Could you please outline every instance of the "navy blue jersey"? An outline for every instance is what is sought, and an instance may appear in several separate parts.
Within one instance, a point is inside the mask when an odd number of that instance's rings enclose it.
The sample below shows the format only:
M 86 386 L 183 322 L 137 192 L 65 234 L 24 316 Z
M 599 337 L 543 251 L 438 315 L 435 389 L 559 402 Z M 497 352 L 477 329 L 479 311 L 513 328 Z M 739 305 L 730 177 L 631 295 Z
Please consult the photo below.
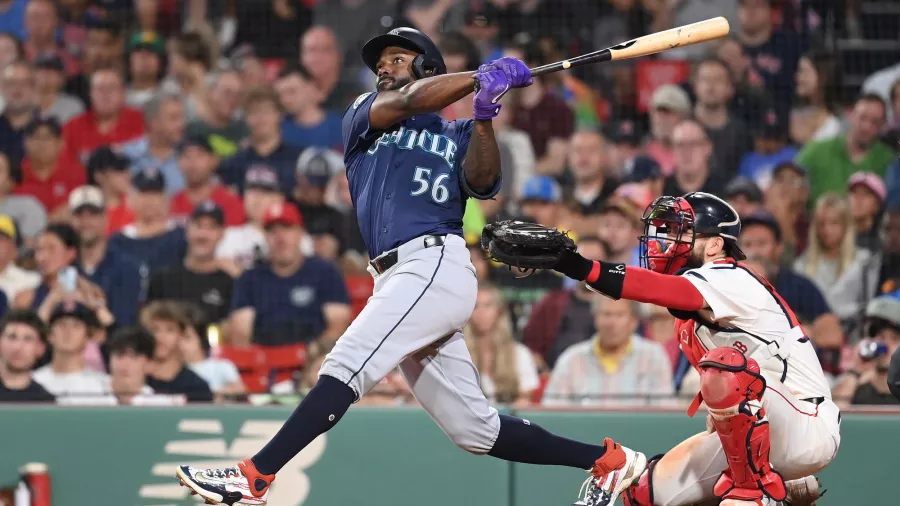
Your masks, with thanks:
M 342 125 L 345 164 L 353 203 L 361 231 L 371 259 L 417 236 L 429 234 L 450 234 L 463 235 L 462 220 L 468 196 L 483 199 L 491 198 L 500 190 L 500 179 L 487 194 L 479 194 L 468 186 L 462 170 L 462 162 L 467 151 L 474 124 L 472 120 L 446 121 L 436 114 L 422 114 L 402 121 L 390 130 L 378 130 L 370 127 L 369 110 L 378 92 L 360 95 L 344 113 Z

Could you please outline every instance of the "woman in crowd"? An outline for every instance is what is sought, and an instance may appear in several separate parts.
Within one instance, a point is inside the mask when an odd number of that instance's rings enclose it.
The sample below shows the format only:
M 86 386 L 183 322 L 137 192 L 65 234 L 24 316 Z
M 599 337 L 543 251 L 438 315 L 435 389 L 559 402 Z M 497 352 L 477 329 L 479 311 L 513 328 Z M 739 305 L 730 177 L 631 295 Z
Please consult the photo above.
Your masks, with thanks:
M 475 309 L 464 332 L 467 346 L 480 375 L 482 389 L 488 398 L 501 403 L 530 404 L 531 396 L 539 385 L 536 363 L 527 347 L 513 339 L 512 322 L 508 306 L 499 289 L 489 284 L 484 283 L 479 286 Z
M 808 142 L 829 139 L 838 135 L 841 131 L 841 125 L 837 116 L 832 112 L 836 105 L 836 94 L 840 88 L 839 77 L 833 57 L 825 54 L 813 53 L 802 56 L 799 62 L 795 78 L 796 82 L 795 92 L 800 105 L 793 111 L 791 125 L 791 137 L 796 144 L 802 145 Z
M 843 196 L 835 193 L 826 193 L 817 200 L 810 228 L 807 251 L 794 262 L 795 270 L 813 280 L 825 296 L 832 310 L 844 322 L 858 317 L 860 301 L 857 292 L 845 288 L 849 282 L 854 286 L 859 284 L 858 280 L 848 279 L 861 271 L 857 265 L 866 261 L 869 256 L 867 251 L 857 247 L 855 230 L 848 202 Z

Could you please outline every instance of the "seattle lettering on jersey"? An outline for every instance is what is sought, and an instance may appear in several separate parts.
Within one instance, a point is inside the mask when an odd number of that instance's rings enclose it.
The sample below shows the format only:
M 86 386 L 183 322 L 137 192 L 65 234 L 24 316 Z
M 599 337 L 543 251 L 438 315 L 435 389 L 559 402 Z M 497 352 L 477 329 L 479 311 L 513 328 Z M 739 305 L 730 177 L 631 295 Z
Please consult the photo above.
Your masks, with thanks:
M 458 148 L 456 143 L 448 136 L 440 134 L 434 134 L 426 129 L 420 131 L 414 130 L 401 126 L 399 129 L 382 134 L 379 138 L 367 151 L 367 155 L 374 155 L 381 146 L 396 145 L 399 149 L 410 150 L 417 148 L 442 158 L 452 170 L 453 169 Z

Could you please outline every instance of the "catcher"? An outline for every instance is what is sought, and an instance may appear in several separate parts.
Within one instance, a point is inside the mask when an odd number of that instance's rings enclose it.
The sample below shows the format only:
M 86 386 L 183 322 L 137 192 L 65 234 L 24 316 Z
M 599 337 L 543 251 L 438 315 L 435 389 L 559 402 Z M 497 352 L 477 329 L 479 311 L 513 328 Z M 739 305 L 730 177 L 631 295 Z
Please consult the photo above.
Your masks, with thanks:
M 522 270 L 549 268 L 586 283 L 597 292 L 615 299 L 623 298 L 667 307 L 676 318 L 676 332 L 682 350 L 702 377 L 700 391 L 687 412 L 692 417 L 703 401 L 709 410 L 708 431 L 691 437 L 661 457 L 651 459 L 646 471 L 632 482 L 623 495 L 626 506 L 665 506 L 692 505 L 716 499 L 723 505 L 749 505 L 770 506 L 787 499 L 795 504 L 816 499 L 819 487 L 812 475 L 827 466 L 836 455 L 840 441 L 840 415 L 814 350 L 792 310 L 765 279 L 739 262 L 745 258 L 737 243 L 741 225 L 737 212 L 723 200 L 708 193 L 694 192 L 681 197 L 660 197 L 647 207 L 643 217 L 644 232 L 641 238 L 642 268 L 584 259 L 563 232 L 520 222 L 502 222 L 485 227 L 481 244 L 492 258 Z M 587 495 L 600 494 L 601 490 L 590 486 Z M 596 476 L 596 483 L 602 483 L 611 477 Z

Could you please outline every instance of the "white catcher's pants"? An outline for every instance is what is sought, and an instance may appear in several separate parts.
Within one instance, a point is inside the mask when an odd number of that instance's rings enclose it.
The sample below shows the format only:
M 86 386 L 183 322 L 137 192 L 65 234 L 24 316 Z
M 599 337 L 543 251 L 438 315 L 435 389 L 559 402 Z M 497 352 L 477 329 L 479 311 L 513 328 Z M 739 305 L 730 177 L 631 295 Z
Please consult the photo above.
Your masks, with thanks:
M 500 422 L 498 412 L 490 406 L 481 389 L 478 374 L 460 332 L 473 312 L 477 294 L 477 279 L 463 238 L 449 234 L 443 246 L 423 248 L 424 240 L 419 237 L 400 246 L 398 264 L 375 278 L 374 293 L 363 310 L 340 339 L 322 364 L 319 374 L 331 376 L 345 382 L 360 398 L 399 365 L 416 398 L 441 429 L 461 448 L 474 453 L 488 453 L 499 432 Z

